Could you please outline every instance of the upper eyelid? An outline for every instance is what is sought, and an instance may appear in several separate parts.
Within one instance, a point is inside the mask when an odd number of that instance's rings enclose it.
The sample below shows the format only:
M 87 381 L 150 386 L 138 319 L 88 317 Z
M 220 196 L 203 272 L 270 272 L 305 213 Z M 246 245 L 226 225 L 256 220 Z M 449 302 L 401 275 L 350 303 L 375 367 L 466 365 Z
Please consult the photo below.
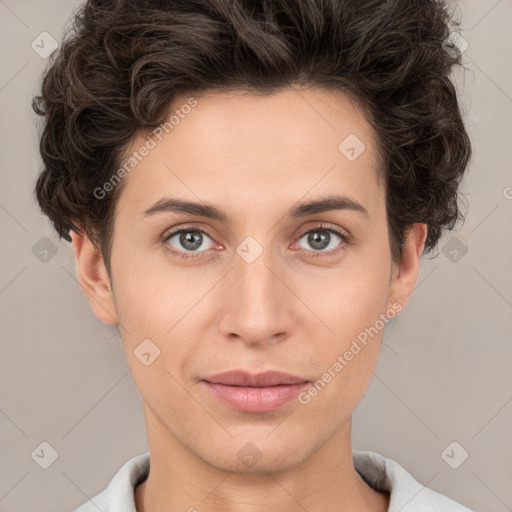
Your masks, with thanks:
M 213 239 L 213 238 L 209 232 L 203 228 L 201 228 L 194 226 L 184 226 L 186 227 L 181 227 L 177 229 L 172 229 L 168 231 L 167 231 L 162 235 L 162 239 L 165 241 L 173 237 L 182 232 L 195 231 L 197 231 L 207 235 L 211 238 Z

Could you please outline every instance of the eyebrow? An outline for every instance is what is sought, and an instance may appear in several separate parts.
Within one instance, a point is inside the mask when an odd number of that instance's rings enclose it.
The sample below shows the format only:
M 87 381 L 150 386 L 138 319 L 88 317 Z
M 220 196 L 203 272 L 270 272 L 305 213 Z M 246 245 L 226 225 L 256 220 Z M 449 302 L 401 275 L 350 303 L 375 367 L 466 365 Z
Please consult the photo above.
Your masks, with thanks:
M 163 212 L 170 212 L 183 213 L 200 216 L 226 223 L 227 223 L 228 217 L 226 213 L 212 205 L 205 203 L 199 203 L 164 197 L 143 212 L 143 217 L 149 216 Z M 349 210 L 363 215 L 369 219 L 368 211 L 359 203 L 347 196 L 331 195 L 324 198 L 307 202 L 300 203 L 288 211 L 287 216 L 294 219 L 318 213 L 335 210 Z

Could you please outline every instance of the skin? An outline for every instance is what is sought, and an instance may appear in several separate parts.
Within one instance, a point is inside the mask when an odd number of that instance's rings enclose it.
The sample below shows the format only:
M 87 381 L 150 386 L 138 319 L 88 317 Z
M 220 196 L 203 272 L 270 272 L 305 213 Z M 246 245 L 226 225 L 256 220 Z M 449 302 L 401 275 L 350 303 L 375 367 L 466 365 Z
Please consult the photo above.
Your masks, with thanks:
M 351 451 L 351 416 L 367 389 L 378 359 L 383 329 L 306 405 L 295 399 L 276 411 L 258 414 L 234 411 L 209 394 L 200 380 L 206 376 L 237 368 L 252 371 L 280 370 L 316 382 L 361 333 L 389 310 L 406 307 L 415 286 L 426 235 L 426 224 L 411 225 L 400 262 L 392 262 L 386 219 L 385 192 L 380 179 L 374 133 L 354 101 L 342 93 L 313 89 L 288 89 L 264 98 L 246 92 L 214 93 L 197 97 L 198 103 L 129 174 L 116 208 L 112 252 L 112 275 L 108 276 L 102 256 L 88 237 L 71 232 L 79 279 L 97 317 L 107 324 L 118 324 L 128 365 L 143 402 L 152 467 L 148 479 L 135 490 L 138 512 L 169 510 L 255 512 L 264 509 L 291 512 L 299 510 L 385 512 L 390 498 L 370 488 L 354 469 Z M 365 207 L 369 216 L 350 210 L 332 210 L 292 220 L 285 215 L 297 202 L 323 198 L 329 194 L 346 194 Z M 211 204 L 227 213 L 228 223 L 191 214 L 164 212 L 144 217 L 143 212 L 164 196 Z M 198 249 L 180 243 L 179 234 L 165 243 L 163 235 L 182 228 L 207 230 Z M 349 161 L 338 149 L 338 144 L 353 132 L 367 147 L 355 161 Z M 135 348 L 147 337 L 160 349 L 160 355 L 147 367 L 134 355 Z M 254 238 L 264 251 L 249 264 L 235 250 L 248 235 Z M 249 468 L 236 455 L 250 441 L 262 457 Z M 353 241 L 347 245 L 338 236 L 319 229 L 319 223 L 350 232 Z M 330 238 L 327 249 L 312 245 L 308 238 L 310 229 Z M 168 246 L 185 255 L 199 253 L 197 259 L 184 259 L 164 249 Z M 141 135 L 129 150 L 139 149 L 145 140 Z M 324 255 L 330 248 L 339 250 L 336 255 Z

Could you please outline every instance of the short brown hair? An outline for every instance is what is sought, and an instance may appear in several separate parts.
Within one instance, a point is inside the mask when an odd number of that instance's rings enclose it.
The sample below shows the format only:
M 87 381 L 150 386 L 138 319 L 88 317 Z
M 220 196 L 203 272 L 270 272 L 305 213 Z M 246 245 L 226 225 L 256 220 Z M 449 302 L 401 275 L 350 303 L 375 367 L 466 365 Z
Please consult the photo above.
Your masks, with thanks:
M 51 220 L 60 237 L 69 239 L 69 228 L 79 232 L 78 223 L 102 251 L 109 274 L 115 205 L 123 183 L 104 199 L 97 199 L 92 192 L 107 181 L 120 166 L 120 156 L 135 136 L 164 122 L 175 97 L 216 90 L 243 89 L 268 95 L 298 82 L 345 92 L 358 100 L 375 132 L 385 178 L 388 227 L 393 261 L 399 261 L 407 227 L 416 222 L 427 223 L 426 253 L 436 245 L 444 228 L 452 229 L 461 214 L 457 201 L 459 184 L 471 156 L 471 144 L 462 120 L 454 86 L 448 76 L 453 66 L 460 63 L 460 53 L 445 50 L 451 16 L 443 2 L 435 0 L 293 0 L 90 0 L 77 12 L 72 26 L 44 75 L 41 94 L 33 99 L 33 109 L 45 119 L 39 147 L 44 165 L 34 190 L 41 209 Z

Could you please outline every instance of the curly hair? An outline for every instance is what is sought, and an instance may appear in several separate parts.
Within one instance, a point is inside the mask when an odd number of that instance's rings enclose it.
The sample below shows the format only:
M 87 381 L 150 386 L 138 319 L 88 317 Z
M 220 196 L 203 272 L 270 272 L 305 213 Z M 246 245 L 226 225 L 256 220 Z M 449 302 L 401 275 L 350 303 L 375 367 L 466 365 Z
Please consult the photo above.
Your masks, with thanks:
M 84 230 L 103 255 L 109 275 L 115 204 L 122 190 L 123 181 L 108 197 L 99 200 L 93 191 L 104 184 L 119 166 L 123 152 L 136 136 L 163 123 L 177 97 L 219 90 L 244 89 L 254 93 L 270 94 L 298 83 L 344 92 L 358 101 L 374 131 L 385 178 L 388 231 L 393 262 L 399 261 L 408 227 L 416 222 L 428 225 L 425 253 L 435 247 L 444 229 L 452 229 L 459 218 L 464 218 L 458 205 L 458 188 L 472 153 L 471 144 L 463 123 L 455 89 L 449 77 L 453 66 L 462 62 L 460 52 L 445 50 L 452 16 L 441 0 L 237 0 L 90 0 L 79 9 L 43 77 L 40 95 L 33 98 L 32 107 L 45 121 L 40 140 L 40 151 L 44 165 L 34 190 L 42 212 L 48 216 L 60 237 L 70 241 L 69 230 Z

